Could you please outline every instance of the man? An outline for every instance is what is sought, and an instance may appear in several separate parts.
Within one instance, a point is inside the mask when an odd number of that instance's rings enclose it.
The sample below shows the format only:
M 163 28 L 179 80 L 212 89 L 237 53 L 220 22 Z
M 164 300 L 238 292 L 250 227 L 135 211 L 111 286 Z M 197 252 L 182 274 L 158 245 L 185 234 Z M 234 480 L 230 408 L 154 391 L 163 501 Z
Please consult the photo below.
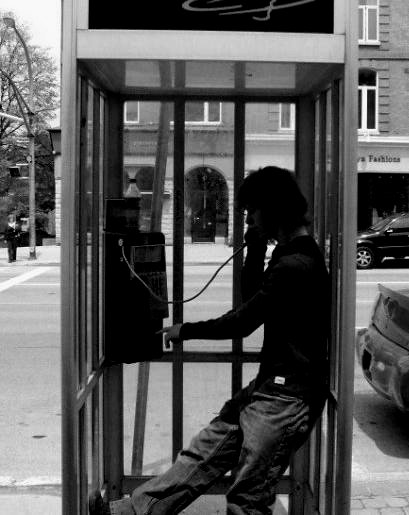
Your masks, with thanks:
M 264 340 L 260 355 L 260 366 L 256 378 L 225 404 L 216 418 L 194 438 L 187 449 L 182 450 L 173 466 L 166 472 L 137 488 L 130 499 L 119 501 L 115 513 L 146 515 L 177 514 L 202 494 L 220 477 L 230 470 L 234 470 L 234 480 L 226 495 L 228 514 L 268 515 L 275 500 L 275 487 L 289 464 L 291 455 L 307 438 L 325 403 L 327 388 L 327 341 L 329 322 L 329 281 L 324 259 L 312 237 L 307 234 L 307 204 L 292 174 L 287 170 L 275 167 L 266 167 L 248 175 L 239 191 L 238 206 L 245 209 L 248 228 L 245 237 L 247 252 L 242 274 L 243 305 L 218 318 L 202 322 L 178 324 L 163 329 L 166 341 L 177 342 L 190 339 L 225 339 L 245 337 L 264 324 Z M 277 243 L 266 270 L 264 264 L 267 242 L 273 238 Z M 97 495 L 93 502 L 100 510 L 95 509 L 92 514 L 104 513 L 102 501 Z
M 16 261 L 16 255 L 18 243 L 21 233 L 20 227 L 16 220 L 15 216 L 13 214 L 9 214 L 7 218 L 8 222 L 7 226 L 4 233 L 4 238 L 7 243 L 8 253 L 8 262 L 11 263 Z

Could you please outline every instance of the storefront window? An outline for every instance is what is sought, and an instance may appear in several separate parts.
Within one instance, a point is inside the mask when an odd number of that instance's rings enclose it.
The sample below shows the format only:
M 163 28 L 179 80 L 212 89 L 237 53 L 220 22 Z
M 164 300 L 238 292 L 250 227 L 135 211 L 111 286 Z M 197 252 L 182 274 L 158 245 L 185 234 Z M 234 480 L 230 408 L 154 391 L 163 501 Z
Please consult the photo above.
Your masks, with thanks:
M 363 230 L 373 225 L 390 215 L 397 213 L 409 211 L 409 174 L 405 173 L 370 173 L 367 172 L 358 174 L 358 230 Z

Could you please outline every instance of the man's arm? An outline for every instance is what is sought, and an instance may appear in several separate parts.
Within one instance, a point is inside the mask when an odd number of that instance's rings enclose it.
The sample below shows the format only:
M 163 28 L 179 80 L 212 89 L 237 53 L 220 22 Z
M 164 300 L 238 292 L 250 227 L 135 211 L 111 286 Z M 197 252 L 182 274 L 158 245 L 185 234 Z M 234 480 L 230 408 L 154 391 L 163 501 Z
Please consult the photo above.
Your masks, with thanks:
M 232 310 L 217 318 L 204 321 L 183 323 L 180 329 L 180 339 L 184 340 L 195 339 L 208 339 L 219 340 L 246 337 L 256 330 L 264 322 L 267 299 L 267 295 L 260 290 L 255 296 L 235 310 Z
M 230 311 L 218 318 L 201 322 L 185 323 L 180 327 L 180 339 L 211 339 L 216 340 L 247 337 L 267 320 L 276 319 L 277 325 L 281 323 L 289 304 L 289 299 L 293 298 L 298 284 L 301 279 L 300 275 L 290 267 L 285 266 L 275 266 L 274 270 L 270 271 L 263 281 L 262 285 L 255 295 L 249 300 L 236 309 Z

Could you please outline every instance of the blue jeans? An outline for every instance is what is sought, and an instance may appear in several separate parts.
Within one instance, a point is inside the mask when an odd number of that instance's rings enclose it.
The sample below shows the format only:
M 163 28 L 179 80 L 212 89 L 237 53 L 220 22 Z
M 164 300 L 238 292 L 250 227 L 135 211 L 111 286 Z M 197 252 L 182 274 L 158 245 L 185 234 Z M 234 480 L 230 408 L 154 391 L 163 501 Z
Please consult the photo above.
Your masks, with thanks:
M 174 464 L 167 472 L 141 485 L 132 494 L 132 505 L 137 515 L 152 515 L 177 514 L 201 495 L 219 478 L 230 470 L 234 470 L 234 482 L 226 494 L 227 504 L 227 513 L 231 515 L 248 515 L 271 514 L 269 507 L 275 502 L 275 487 L 288 466 L 291 455 L 306 440 L 321 409 L 313 409 L 302 399 L 277 392 L 270 394 L 254 391 L 254 385 L 250 385 L 226 403 L 219 415 L 193 438 L 188 448 L 180 452 Z

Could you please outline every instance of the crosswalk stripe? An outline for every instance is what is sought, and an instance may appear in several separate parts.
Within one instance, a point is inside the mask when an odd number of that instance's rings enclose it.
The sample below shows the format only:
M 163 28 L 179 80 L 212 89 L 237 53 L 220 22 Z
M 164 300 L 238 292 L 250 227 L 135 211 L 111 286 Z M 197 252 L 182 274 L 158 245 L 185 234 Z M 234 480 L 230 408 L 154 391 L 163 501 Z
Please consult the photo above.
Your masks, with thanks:
M 35 277 L 40 275 L 50 270 L 50 267 L 38 267 L 35 269 L 24 273 L 5 281 L 0 283 L 0 292 L 4 291 L 16 285 L 23 283 L 28 280 Z

